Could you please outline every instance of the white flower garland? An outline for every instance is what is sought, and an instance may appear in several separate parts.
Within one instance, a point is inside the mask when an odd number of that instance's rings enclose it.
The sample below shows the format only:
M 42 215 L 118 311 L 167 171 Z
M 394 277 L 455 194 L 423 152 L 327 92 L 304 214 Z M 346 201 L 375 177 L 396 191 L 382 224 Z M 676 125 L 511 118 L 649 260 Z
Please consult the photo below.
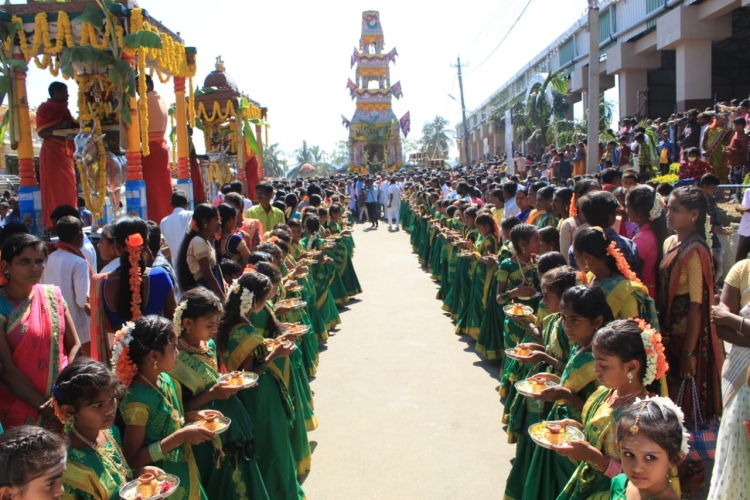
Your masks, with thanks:
M 241 294 L 240 301 L 240 315 L 243 319 L 248 320 L 247 314 L 251 311 L 254 304 L 254 293 L 246 288 L 242 287 L 237 279 L 235 279 L 232 284 L 229 290 L 232 294 Z
M 641 336 L 646 354 L 647 362 L 644 378 L 642 382 L 642 386 L 648 386 L 656 379 L 656 368 L 658 355 L 653 348 L 652 339 L 654 329 L 649 329 L 641 332 Z M 648 351 L 653 350 L 653 354 L 649 355 Z
M 684 414 L 681 408 L 668 397 L 655 396 L 653 397 L 647 397 L 644 399 L 637 398 L 633 404 L 634 405 L 642 404 L 645 401 L 655 403 L 661 410 L 665 420 L 668 418 L 664 411 L 671 411 L 677 418 L 682 430 L 682 439 L 680 448 L 681 452 L 687 455 L 689 451 L 689 446 L 688 441 L 690 436 L 684 425 Z
M 659 193 L 655 193 L 654 202 L 652 207 L 649 213 L 650 220 L 654 220 L 661 216 L 663 211 L 664 203 L 662 198 Z
M 706 216 L 705 231 L 705 235 L 706 243 L 708 247 L 710 252 L 712 252 L 712 226 L 711 221 L 709 216 Z
M 187 300 L 183 300 L 185 301 L 180 302 L 176 308 L 174 312 L 173 319 L 174 330 L 177 336 L 180 337 L 182 330 L 182 317 L 184 312 L 187 307 Z
M 133 339 L 132 333 L 135 327 L 134 322 L 128 322 L 123 325 L 121 332 L 123 333 L 115 343 L 112 350 L 112 356 L 111 363 L 113 367 L 117 365 L 118 360 L 122 353 L 123 349 L 131 343 Z

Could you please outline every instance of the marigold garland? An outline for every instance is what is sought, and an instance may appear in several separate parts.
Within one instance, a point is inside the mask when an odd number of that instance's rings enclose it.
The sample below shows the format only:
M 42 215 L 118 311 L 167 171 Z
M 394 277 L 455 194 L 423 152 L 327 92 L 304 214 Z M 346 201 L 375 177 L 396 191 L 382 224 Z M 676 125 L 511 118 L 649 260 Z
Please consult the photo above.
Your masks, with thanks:
M 573 193 L 571 200 L 571 204 L 569 210 L 569 217 L 575 217 L 577 214 L 577 202 L 576 198 L 577 198 L 575 193 Z
M 586 272 L 586 271 L 581 269 L 576 272 L 576 274 L 581 285 L 588 285 L 588 278 Z
M 200 233 L 200 229 L 195 219 L 191 219 L 190 224 L 190 230 L 196 233 Z
M 665 353 L 665 348 L 662 342 L 662 336 L 647 322 L 641 318 L 629 318 L 637 323 L 641 331 L 641 335 L 647 358 L 647 365 L 643 382 L 643 386 L 651 384 L 655 380 L 661 379 L 666 373 L 669 368 Z
M 142 316 L 141 308 L 142 300 L 141 292 L 142 280 L 142 271 L 140 267 L 140 262 L 142 254 L 144 242 L 142 235 L 136 233 L 129 236 L 126 241 L 127 247 L 128 257 L 130 265 L 129 276 L 129 282 L 132 296 L 131 301 L 131 321 L 134 321 Z
M 150 156 L 149 136 L 148 101 L 147 95 L 148 91 L 146 80 L 146 49 L 141 48 L 137 50 L 138 68 L 138 79 L 140 98 L 138 102 L 139 118 L 141 141 L 141 151 L 144 156 Z
M 112 357 L 112 365 L 115 371 L 117 377 L 125 386 L 130 386 L 138 372 L 138 368 L 129 356 L 129 345 L 132 340 L 132 331 L 135 325 L 131 322 L 128 322 L 116 333 L 114 341 Z
M 631 269 L 627 261 L 621 252 L 616 246 L 615 242 L 613 240 L 607 248 L 607 253 L 614 258 L 618 270 L 622 276 L 631 281 L 633 281 L 641 285 L 643 284 L 637 276 Z

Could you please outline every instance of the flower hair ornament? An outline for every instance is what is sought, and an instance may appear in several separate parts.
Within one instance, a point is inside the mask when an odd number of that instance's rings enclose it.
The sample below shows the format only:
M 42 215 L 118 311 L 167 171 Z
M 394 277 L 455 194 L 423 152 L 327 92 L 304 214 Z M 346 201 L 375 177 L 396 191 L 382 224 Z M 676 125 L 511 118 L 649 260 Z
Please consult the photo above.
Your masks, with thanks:
M 238 280 L 234 280 L 230 288 L 230 293 L 237 294 L 241 294 L 240 299 L 240 315 L 243 319 L 248 320 L 247 314 L 251 311 L 254 304 L 254 293 L 247 289 L 241 286 Z
M 706 217 L 705 230 L 705 240 L 710 252 L 712 252 L 712 225 L 710 219 L 710 217 Z
M 123 326 L 115 335 L 114 344 L 112 350 L 112 356 L 111 363 L 119 380 L 126 386 L 130 386 L 135 376 L 138 372 L 137 367 L 129 355 L 129 346 L 133 339 L 132 333 L 135 327 L 134 322 L 126 322 Z
M 633 405 L 641 405 L 635 421 L 629 430 L 632 435 L 637 435 L 640 430 L 638 425 L 641 414 L 645 408 L 650 403 L 655 404 L 660 410 L 665 421 L 668 421 L 668 411 L 672 412 L 676 417 L 682 429 L 682 437 L 680 451 L 686 455 L 689 453 L 689 445 L 688 443 L 690 436 L 684 425 L 684 413 L 680 407 L 667 397 L 653 396 L 655 397 L 647 397 L 644 399 L 636 398 Z
M 131 320 L 134 321 L 142 316 L 141 308 L 142 300 L 141 292 L 142 280 L 140 263 L 144 244 L 143 236 L 139 233 L 130 234 L 126 239 L 126 245 L 130 267 L 129 274 L 129 281 L 131 293 Z
M 191 219 L 189 227 L 190 231 L 192 231 L 196 233 L 199 233 L 200 232 L 200 228 L 195 220 L 196 219 Z
M 581 269 L 576 272 L 576 274 L 580 284 L 583 285 L 588 285 L 589 283 L 587 274 L 585 270 Z
M 175 309 L 173 317 L 173 322 L 174 330 L 177 336 L 180 337 L 182 330 L 182 317 L 184 312 L 187 307 L 187 300 L 184 300 L 179 303 Z
M 662 215 L 664 207 L 664 203 L 663 199 L 659 193 L 655 193 L 653 205 L 649 213 L 649 220 L 652 221 L 658 218 Z
M 54 411 L 55 416 L 60 422 L 63 426 L 63 434 L 69 434 L 73 426 L 74 420 L 73 416 L 65 413 L 62 409 L 58 402 L 59 394 L 57 385 L 52 384 L 52 395 L 49 401 Z
M 642 384 L 644 387 L 663 377 L 667 371 L 669 367 L 665 354 L 665 349 L 662 343 L 662 336 L 651 325 L 641 318 L 629 318 L 637 323 L 641 332 L 641 338 L 647 358 L 647 364 L 644 377 Z
M 642 285 L 643 283 L 631 269 L 627 261 L 620 250 L 616 246 L 615 242 L 613 240 L 606 250 L 607 254 L 614 258 L 618 270 L 624 278 Z

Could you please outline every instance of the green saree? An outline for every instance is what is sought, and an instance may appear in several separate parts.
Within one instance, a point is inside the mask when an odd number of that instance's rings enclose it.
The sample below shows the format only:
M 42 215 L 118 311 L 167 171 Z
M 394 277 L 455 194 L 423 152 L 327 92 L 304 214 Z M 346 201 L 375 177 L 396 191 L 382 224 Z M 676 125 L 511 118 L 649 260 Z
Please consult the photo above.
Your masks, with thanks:
M 470 273 L 471 279 L 470 291 L 467 306 L 458 320 L 456 327 L 456 334 L 467 334 L 475 340 L 477 340 L 490 296 L 495 300 L 494 291 L 490 287 L 496 266 L 492 264 L 488 265 L 481 261 L 480 257 L 496 254 L 498 246 L 497 240 L 494 235 L 481 236 L 480 234 L 475 244 L 473 260 L 469 260 L 471 267 Z M 481 352 L 480 348 L 476 349 Z
M 316 373 L 319 360 L 319 347 L 317 338 L 314 333 L 314 327 L 308 313 L 306 308 L 291 311 L 283 316 L 281 320 L 288 323 L 298 323 L 308 326 L 310 329 L 307 333 L 298 337 L 296 341 L 297 345 L 300 350 L 307 375 L 311 377 Z M 289 292 L 283 286 L 279 286 L 279 299 L 296 298 L 304 300 L 303 295 L 304 289 L 299 292 Z M 282 273 L 287 274 L 286 265 L 282 263 Z
M 512 257 L 501 262 L 497 275 L 497 283 L 506 283 L 506 293 L 523 284 L 534 287 L 538 292 L 541 286 L 535 262 L 530 268 L 524 269 Z M 502 350 L 514 348 L 529 334 L 525 324 L 506 316 L 504 322 L 504 327 L 502 331 Z M 499 390 L 501 397 L 507 397 L 510 387 L 518 380 L 517 375 L 512 370 L 513 362 L 510 358 L 504 357 Z M 539 299 L 532 298 L 528 300 L 515 299 L 515 302 L 528 306 L 536 311 L 539 303 Z M 497 348 L 499 343 L 497 338 L 493 338 L 491 344 L 486 346 L 488 351 L 490 346 Z M 509 304 L 502 303 L 501 307 Z
M 241 390 L 238 395 L 249 414 L 254 425 L 255 447 L 258 465 L 269 496 L 271 500 L 303 500 L 305 495 L 297 479 L 297 468 L 290 438 L 290 430 L 295 414 L 286 385 L 289 378 L 289 370 L 282 370 L 275 361 L 267 366 L 260 376 L 257 387 Z M 234 327 L 229 335 L 227 350 L 222 359 L 229 371 L 240 370 L 245 360 L 252 355 L 258 366 L 266 357 L 265 338 L 250 324 L 241 324 Z
M 60 500 L 116 500 L 120 498 L 119 491 L 130 478 L 126 477 L 125 481 L 108 466 L 102 460 L 100 455 L 88 446 L 83 448 L 68 448 L 66 468 L 62 478 L 64 490 Z M 103 448 L 112 452 L 112 460 L 118 465 L 122 464 L 123 468 L 127 468 L 121 448 L 121 440 L 119 431 L 115 425 L 109 431 L 117 447 L 109 439 Z
M 230 500 L 252 500 L 269 498 L 256 460 L 253 439 L 253 424 L 247 411 L 237 395 L 224 400 L 214 400 L 203 409 L 218 410 L 232 422 L 228 430 L 208 442 L 193 446 L 202 484 L 209 498 L 220 498 Z M 183 398 L 184 402 L 211 389 L 220 376 L 214 341 L 210 340 L 208 344 L 208 351 L 204 354 L 180 352 L 174 368 L 170 374 L 183 388 Z
M 330 292 L 331 288 L 336 277 L 335 267 L 333 263 L 329 264 L 322 264 L 315 261 L 310 266 L 317 299 L 315 304 L 327 332 L 342 323 L 333 296 Z M 304 249 L 318 249 L 324 245 L 324 240 L 306 235 L 301 239 L 300 243 Z
M 458 262 L 458 248 L 452 244 L 446 241 L 446 248 L 445 252 L 447 261 L 448 273 L 447 271 L 446 287 L 443 302 L 443 310 L 452 314 L 452 308 L 453 298 L 456 292 L 456 277 Z M 448 224 L 449 229 L 463 233 L 464 223 L 457 218 L 452 218 Z
M 349 298 L 362 293 L 362 289 L 352 262 L 353 248 L 353 241 L 351 236 L 343 236 L 337 242 L 335 263 L 337 264 L 338 273 Z M 342 227 L 339 223 L 332 221 L 327 225 L 332 235 L 337 235 L 341 233 Z
M 587 442 L 599 450 L 607 457 L 620 461 L 620 455 L 616 440 L 616 424 L 621 410 L 614 410 L 606 401 L 613 391 L 602 386 L 593 394 L 588 399 L 583 411 L 584 434 Z M 563 490 L 556 499 L 560 500 L 609 500 L 612 480 L 586 462 L 579 462 L 574 473 Z
M 456 272 L 454 286 L 454 292 L 451 305 L 451 317 L 455 322 L 460 318 L 468 304 L 469 295 L 471 290 L 471 272 L 473 261 L 466 258 L 460 258 L 457 253 L 457 259 Z M 463 239 L 475 243 L 479 237 L 478 228 L 465 226 L 463 232 Z M 462 250 L 457 247 L 458 252 Z
M 135 383 L 130 386 L 122 402 L 121 409 L 125 426 L 145 427 L 144 448 L 159 441 L 181 429 L 184 425 L 171 418 L 172 408 L 177 408 L 184 415 L 182 403 L 181 387 L 179 383 L 175 383 L 167 373 L 161 373 L 158 377 L 157 386 L 162 394 L 170 401 L 171 408 L 156 390 L 150 386 Z M 168 473 L 176 475 L 180 480 L 180 485 L 170 497 L 179 500 L 195 500 L 208 498 L 201 485 L 201 479 L 191 445 L 186 443 L 165 454 L 163 459 L 152 464 Z
M 575 465 L 568 458 L 560 456 L 556 452 L 535 445 L 529 438 L 526 446 L 517 448 L 516 460 L 506 483 L 505 500 L 527 500 L 554 499 L 563 489 L 575 470 Z M 561 376 L 561 385 L 569 389 L 583 399 L 587 399 L 597 389 L 598 384 L 594 371 L 595 363 L 590 349 L 577 353 L 573 345 L 566 365 Z M 541 420 L 553 421 L 569 418 L 581 421 L 581 411 L 562 400 L 552 404 L 552 408 Z M 526 417 L 531 420 L 533 414 Z M 540 482 L 540 477 L 546 478 Z
M 593 280 L 593 285 L 600 287 L 604 292 L 608 303 L 615 319 L 642 318 L 658 331 L 659 327 L 658 313 L 653 300 L 649 295 L 647 287 L 636 282 L 628 280 L 621 276 L 615 276 L 610 278 Z

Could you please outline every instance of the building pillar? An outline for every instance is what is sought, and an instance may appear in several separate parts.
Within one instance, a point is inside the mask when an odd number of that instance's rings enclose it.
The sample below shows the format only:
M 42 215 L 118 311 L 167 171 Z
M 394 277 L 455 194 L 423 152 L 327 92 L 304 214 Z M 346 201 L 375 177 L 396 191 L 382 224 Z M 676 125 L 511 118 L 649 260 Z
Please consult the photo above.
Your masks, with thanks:
M 124 124 L 127 142 L 126 147 L 126 201 L 127 213 L 138 217 L 144 220 L 148 220 L 146 197 L 146 188 L 142 170 L 141 155 L 141 142 L 137 100 L 135 96 L 130 96 L 130 124 Z M 122 55 L 123 59 L 129 62 L 134 71 L 136 64 L 133 56 Z
M 173 80 L 175 96 L 175 113 L 177 144 L 177 167 L 178 179 L 176 184 L 179 189 L 185 192 L 188 198 L 191 211 L 194 207 L 194 200 L 189 159 L 189 150 L 187 132 L 187 117 L 185 93 L 186 93 L 185 77 L 179 77 L 175 76 Z
M 42 218 L 42 208 L 41 191 L 36 179 L 29 107 L 26 85 L 26 72 L 15 67 L 12 71 L 15 88 L 15 106 L 17 111 L 19 131 L 18 144 L 18 154 L 20 185 L 19 190 L 19 206 L 21 213 L 21 221 L 31 221 L 29 229 L 32 234 L 41 235 L 44 230 L 44 222 Z M 23 61 L 24 57 L 20 54 L 14 54 L 13 58 Z M 11 113 L 11 107 L 6 112 Z
M 618 75 L 620 108 L 619 109 L 620 118 L 639 116 L 645 115 L 645 108 L 643 100 L 645 99 L 644 91 L 647 90 L 648 84 L 647 70 L 641 69 L 619 71 Z
M 676 45 L 676 105 L 678 111 L 684 111 L 695 108 L 704 109 L 713 103 L 711 91 L 712 87 L 711 73 L 710 71 L 712 59 L 712 40 L 684 40 Z

